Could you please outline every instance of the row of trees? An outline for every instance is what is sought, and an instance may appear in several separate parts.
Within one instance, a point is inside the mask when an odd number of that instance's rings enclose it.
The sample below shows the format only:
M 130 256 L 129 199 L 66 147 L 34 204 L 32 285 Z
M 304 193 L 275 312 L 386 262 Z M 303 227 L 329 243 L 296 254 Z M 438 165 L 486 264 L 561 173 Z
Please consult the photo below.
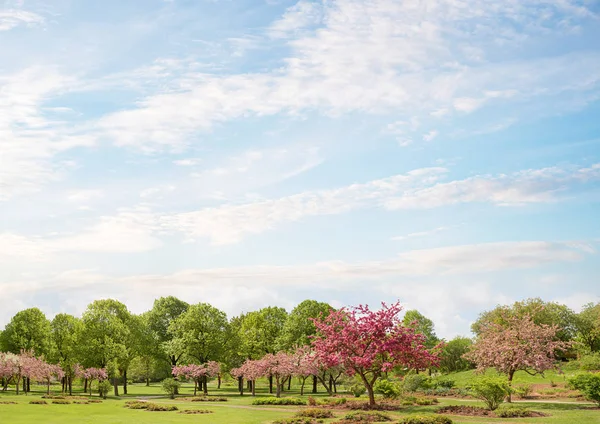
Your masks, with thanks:
M 344 373 L 355 376 L 363 382 L 372 400 L 374 383 L 392 368 L 419 369 L 436 367 L 447 372 L 463 370 L 475 365 L 497 367 L 511 378 L 518 369 L 543 370 L 556 358 L 563 359 L 573 354 L 575 348 L 586 351 L 600 350 L 600 305 L 588 305 L 577 315 L 565 306 L 533 299 L 484 312 L 473 325 L 477 345 L 469 338 L 459 337 L 441 345 L 432 322 L 417 311 L 408 311 L 401 322 L 398 304 L 374 312 L 364 308 L 335 310 L 327 304 L 309 300 L 302 302 L 288 314 L 283 308 L 269 307 L 228 319 L 225 313 L 206 303 L 190 305 L 174 297 L 156 299 L 152 310 L 135 316 L 120 302 L 113 300 L 98 300 L 89 305 L 81 318 L 60 313 L 50 322 L 38 308 L 32 308 L 17 313 L 0 335 L 0 351 L 36 356 L 45 363 L 57 365 L 54 376 L 63 380 L 63 390 L 70 387 L 72 379 L 79 376 L 81 369 L 105 369 L 112 379 L 115 395 L 119 393 L 119 380 L 127 394 L 128 373 L 133 369 L 148 381 L 152 376 L 163 378 L 171 373 L 194 380 L 197 388 L 206 392 L 208 379 L 214 377 L 220 380 L 221 372 L 229 372 L 239 379 L 242 392 L 244 378 L 251 382 L 266 375 L 278 393 L 292 376 L 299 376 L 303 382 L 312 376 L 314 392 L 319 381 L 328 389 Z M 513 357 L 513 362 L 524 363 L 520 368 L 504 369 L 494 361 L 500 345 L 524 352 L 518 345 L 532 342 L 531 336 L 522 340 L 505 338 L 514 333 L 519 337 L 528 332 L 543 335 L 534 351 L 543 345 L 547 361 L 541 364 Z M 512 334 L 507 328 L 517 328 Z

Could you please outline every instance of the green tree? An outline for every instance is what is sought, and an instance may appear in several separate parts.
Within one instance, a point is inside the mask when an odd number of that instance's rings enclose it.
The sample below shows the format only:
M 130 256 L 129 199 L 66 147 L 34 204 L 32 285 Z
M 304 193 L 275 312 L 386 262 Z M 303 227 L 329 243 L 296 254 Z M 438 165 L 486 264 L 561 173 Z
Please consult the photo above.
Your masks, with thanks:
M 154 351 L 159 359 L 166 360 L 172 366 L 176 366 L 179 362 L 185 352 L 185 346 L 181 345 L 180 340 L 174 340 L 174 335 L 169 329 L 172 322 L 188 310 L 189 304 L 173 296 L 159 298 L 154 301 L 153 308 L 145 314 L 148 326 L 154 335 L 157 346 Z
M 290 350 L 300 346 L 305 346 L 310 344 L 311 336 L 316 335 L 316 328 L 313 323 L 312 319 L 325 318 L 333 309 L 329 304 L 312 300 L 305 300 L 294 308 L 288 316 L 283 327 L 277 344 L 280 349 Z
M 403 320 L 403 325 L 414 329 L 416 333 L 423 335 L 425 338 L 425 347 L 431 349 L 437 345 L 440 341 L 435 332 L 434 324 L 432 320 L 426 317 L 416 310 L 410 310 L 405 313 Z
M 443 348 L 441 354 L 440 368 L 442 371 L 447 373 L 463 371 L 474 368 L 474 364 L 473 364 L 463 357 L 469 350 L 473 343 L 471 339 L 458 336 L 446 343 Z
M 93 301 L 87 308 L 82 317 L 83 327 L 81 340 L 84 362 L 86 366 L 106 367 L 112 375 L 115 396 L 119 395 L 117 375 L 119 371 L 124 374 L 124 392 L 126 393 L 126 382 L 127 376 L 126 371 L 131 359 L 135 356 L 136 342 L 134 329 L 137 324 L 125 305 L 115 300 L 107 299 Z
M 71 315 L 64 313 L 60 313 L 55 316 L 51 323 L 52 356 L 55 362 L 59 363 L 65 373 L 63 388 L 63 392 L 68 388 L 69 393 L 72 394 L 72 382 L 75 370 L 74 368 L 77 361 L 79 342 L 81 336 L 82 326 L 81 320 Z
M 30 308 L 19 312 L 13 316 L 3 332 L 4 350 L 17 354 L 22 350 L 31 350 L 37 355 L 49 355 L 51 350 L 51 329 L 50 322 L 39 308 Z
M 576 317 L 576 338 L 584 347 L 588 352 L 596 352 L 600 351 L 600 303 L 588 303 L 583 307 L 581 312 Z

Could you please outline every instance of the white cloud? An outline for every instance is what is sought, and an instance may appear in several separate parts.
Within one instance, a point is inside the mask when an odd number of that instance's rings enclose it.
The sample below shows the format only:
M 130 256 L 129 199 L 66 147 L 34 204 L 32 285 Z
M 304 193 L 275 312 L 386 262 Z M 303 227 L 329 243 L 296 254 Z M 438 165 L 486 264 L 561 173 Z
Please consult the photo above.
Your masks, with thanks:
M 418 238 L 425 237 L 442 232 L 443 232 L 455 227 L 451 227 L 441 226 L 443 227 L 438 227 L 431 230 L 416 232 L 410 233 L 404 236 L 396 236 L 391 239 L 395 241 L 400 241 L 412 238 Z
M 318 2 L 307 0 L 301 0 L 294 5 L 287 9 L 283 16 L 272 24 L 269 29 L 269 34 L 276 38 L 289 36 L 300 30 L 317 25 L 323 20 L 323 5 Z
M 91 201 L 101 198 L 104 194 L 102 190 L 96 189 L 83 189 L 79 190 L 72 190 L 67 193 L 67 201 L 80 204 L 85 204 Z
M 0 31 L 7 31 L 12 29 L 20 25 L 25 25 L 29 26 L 38 25 L 44 23 L 45 19 L 41 16 L 35 13 L 23 10 L 13 9 L 6 9 L 4 10 L 0 10 Z

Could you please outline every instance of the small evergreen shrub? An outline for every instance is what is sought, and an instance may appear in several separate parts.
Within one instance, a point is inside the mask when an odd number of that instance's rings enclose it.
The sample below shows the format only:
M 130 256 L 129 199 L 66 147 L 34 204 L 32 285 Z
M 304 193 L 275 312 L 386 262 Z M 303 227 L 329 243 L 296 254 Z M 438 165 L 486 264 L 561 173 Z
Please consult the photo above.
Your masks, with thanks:
M 403 417 L 399 422 L 399 424 L 452 424 L 453 422 L 449 417 L 438 415 L 414 415 L 416 416 Z
M 314 418 L 319 419 L 330 418 L 334 417 L 333 413 L 329 410 L 325 409 L 313 408 L 309 409 L 306 409 L 298 412 L 295 416 L 297 417 Z
M 173 378 L 165 378 L 161 383 L 161 388 L 168 396 L 169 394 L 170 399 L 174 399 L 177 392 L 181 386 L 181 383 Z
M 399 397 L 401 393 L 400 387 L 396 384 L 388 380 L 379 380 L 374 387 L 374 392 L 382 395 L 386 399 L 395 399 Z
M 304 405 L 307 403 L 302 399 L 294 398 L 288 397 L 290 398 L 274 398 L 270 397 L 270 398 L 259 399 L 255 399 L 252 403 L 252 405 Z
M 105 380 L 98 383 L 98 392 L 100 396 L 104 399 L 106 399 L 107 395 L 111 389 L 112 387 L 111 383 L 107 380 Z

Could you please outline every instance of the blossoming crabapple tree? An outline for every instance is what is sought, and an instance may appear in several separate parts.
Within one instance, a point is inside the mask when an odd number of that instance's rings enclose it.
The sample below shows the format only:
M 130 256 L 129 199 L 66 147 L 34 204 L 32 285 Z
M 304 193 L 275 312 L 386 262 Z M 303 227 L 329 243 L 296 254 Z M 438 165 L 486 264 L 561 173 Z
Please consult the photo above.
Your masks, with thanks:
M 424 347 L 424 337 L 411 328 L 405 327 L 399 317 L 402 308 L 398 302 L 390 305 L 383 303 L 381 310 L 373 311 L 362 305 L 349 309 L 343 308 L 333 312 L 325 318 L 313 320 L 318 334 L 313 338 L 312 344 L 317 356 L 326 364 L 341 365 L 349 376 L 357 375 L 361 379 L 368 393 L 370 406 L 376 405 L 373 386 L 384 373 L 397 366 L 409 367 L 415 369 L 424 369 L 437 364 L 439 360 L 437 354 Z

